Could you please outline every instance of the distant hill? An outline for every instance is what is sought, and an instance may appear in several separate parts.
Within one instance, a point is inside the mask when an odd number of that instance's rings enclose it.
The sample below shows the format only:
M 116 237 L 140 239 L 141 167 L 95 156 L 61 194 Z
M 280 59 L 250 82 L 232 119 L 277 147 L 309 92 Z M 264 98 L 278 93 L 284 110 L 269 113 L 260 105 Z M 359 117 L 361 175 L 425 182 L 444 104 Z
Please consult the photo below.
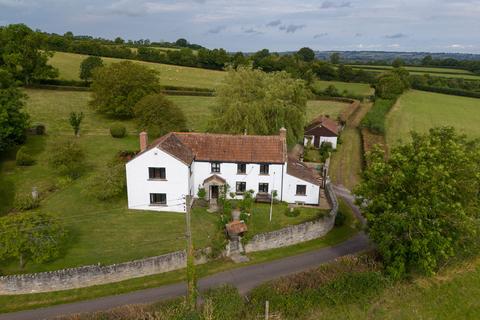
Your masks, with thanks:
M 480 60 L 480 54 L 458 53 L 440 53 L 418 52 L 400 52 L 378 51 L 316 51 L 316 58 L 325 60 L 329 59 L 330 55 L 335 52 L 339 52 L 343 61 L 366 63 L 373 61 L 378 61 L 382 60 L 387 62 L 391 62 L 396 58 L 401 58 L 407 61 L 422 60 L 426 55 L 431 55 L 433 59 L 443 59 L 452 58 L 458 60 Z

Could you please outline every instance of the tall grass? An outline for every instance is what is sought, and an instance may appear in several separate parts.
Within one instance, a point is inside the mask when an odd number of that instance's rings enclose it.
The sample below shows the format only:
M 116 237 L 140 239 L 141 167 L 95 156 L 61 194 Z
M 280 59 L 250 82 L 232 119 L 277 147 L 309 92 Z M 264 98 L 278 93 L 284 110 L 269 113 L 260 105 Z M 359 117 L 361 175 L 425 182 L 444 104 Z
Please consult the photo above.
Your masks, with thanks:
M 366 127 L 373 133 L 384 135 L 385 131 L 385 120 L 388 113 L 395 103 L 397 99 L 385 99 L 377 98 L 374 103 L 372 107 L 361 122 L 362 126 Z

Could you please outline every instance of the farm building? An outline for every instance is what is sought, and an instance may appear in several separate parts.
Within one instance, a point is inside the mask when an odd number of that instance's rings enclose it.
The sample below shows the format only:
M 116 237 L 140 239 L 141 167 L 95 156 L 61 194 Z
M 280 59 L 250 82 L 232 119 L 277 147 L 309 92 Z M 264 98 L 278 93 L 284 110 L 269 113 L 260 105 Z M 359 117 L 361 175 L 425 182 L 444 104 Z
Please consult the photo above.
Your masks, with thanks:
M 164 135 L 149 145 L 147 134 L 143 132 L 140 135 L 140 153 L 126 164 L 128 199 L 128 207 L 132 209 L 185 212 L 184 199 L 186 195 L 196 196 L 202 187 L 206 193 L 206 201 L 215 202 L 228 185 L 227 197 L 240 199 L 245 191 L 252 190 L 257 201 L 270 201 L 273 194 L 278 200 L 286 202 L 319 205 L 321 180 L 316 172 L 295 159 L 287 157 L 286 130 L 282 128 L 278 136 L 261 136 L 174 132 Z
M 304 146 L 312 146 L 319 149 L 323 142 L 331 142 L 333 149 L 336 149 L 340 128 L 336 121 L 326 116 L 323 115 L 313 120 L 305 129 L 304 138 Z

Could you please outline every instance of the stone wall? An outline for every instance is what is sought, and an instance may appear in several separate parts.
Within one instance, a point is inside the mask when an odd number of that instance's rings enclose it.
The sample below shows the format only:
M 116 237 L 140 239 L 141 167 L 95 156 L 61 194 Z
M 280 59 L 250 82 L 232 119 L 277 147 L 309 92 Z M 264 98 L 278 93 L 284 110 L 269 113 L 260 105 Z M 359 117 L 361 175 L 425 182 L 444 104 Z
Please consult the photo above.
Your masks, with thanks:
M 326 216 L 317 220 L 303 223 L 304 224 L 294 225 L 275 231 L 255 235 L 244 247 L 246 253 L 265 250 L 288 246 L 315 239 L 324 236 L 333 228 L 338 208 L 338 204 L 337 199 L 333 191 L 331 184 L 327 182 L 326 189 L 326 194 L 332 208 Z
M 178 251 L 159 256 L 122 263 L 104 266 L 98 265 L 93 265 L 41 273 L 5 276 L 0 277 L 0 294 L 23 294 L 64 290 L 114 282 L 166 272 L 184 268 L 186 267 L 186 255 L 185 251 Z M 196 258 L 196 264 L 206 263 L 208 250 L 197 251 Z

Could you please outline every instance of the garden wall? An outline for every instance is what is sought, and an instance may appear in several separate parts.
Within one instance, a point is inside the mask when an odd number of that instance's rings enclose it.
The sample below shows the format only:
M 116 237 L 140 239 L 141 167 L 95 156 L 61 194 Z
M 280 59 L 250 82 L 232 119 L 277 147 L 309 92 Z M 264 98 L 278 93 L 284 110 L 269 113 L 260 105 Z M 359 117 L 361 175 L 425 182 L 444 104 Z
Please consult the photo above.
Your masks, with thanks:
M 63 290 L 78 288 L 120 281 L 128 279 L 146 276 L 181 269 L 186 267 L 186 255 L 185 251 L 178 251 L 158 256 L 117 264 L 105 266 L 97 265 L 93 265 L 47 272 L 31 274 L 4 276 L 0 277 L 0 294 L 22 294 Z M 196 264 L 202 264 L 207 262 L 207 256 L 208 250 L 197 251 Z
M 338 203 L 330 183 L 328 183 L 326 187 L 326 194 L 332 208 L 330 212 L 324 217 L 317 220 L 291 226 L 275 231 L 255 235 L 245 246 L 245 253 L 266 250 L 288 246 L 315 239 L 324 236 L 333 228 L 338 208 Z

